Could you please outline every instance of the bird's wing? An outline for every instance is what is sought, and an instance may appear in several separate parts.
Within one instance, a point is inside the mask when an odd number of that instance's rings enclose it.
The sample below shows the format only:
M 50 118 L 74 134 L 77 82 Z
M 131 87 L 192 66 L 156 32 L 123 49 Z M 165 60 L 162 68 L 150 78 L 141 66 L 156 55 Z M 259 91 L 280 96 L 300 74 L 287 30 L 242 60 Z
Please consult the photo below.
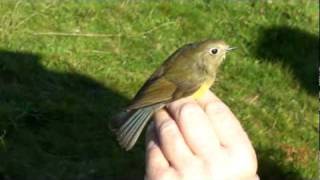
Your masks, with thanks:
M 173 95 L 176 90 L 176 86 L 172 83 L 171 82 L 164 79 L 165 78 L 160 78 L 149 86 L 140 90 L 138 94 L 140 96 L 136 96 L 132 102 L 132 104 L 127 108 L 130 109 L 135 109 L 143 107 L 160 103 L 167 102 L 171 100 Z
M 174 64 L 179 57 L 184 51 L 194 47 L 194 44 L 188 44 L 183 47 L 179 49 L 169 57 L 157 71 L 151 75 L 151 76 L 142 87 L 137 94 L 127 109 L 129 110 L 136 109 L 156 104 L 163 103 L 171 102 L 171 101 L 191 94 L 196 91 L 200 87 L 194 87 L 195 82 L 187 81 L 183 81 L 183 77 L 179 83 L 177 80 L 174 82 L 166 78 L 166 74 L 169 67 L 178 66 Z M 178 75 L 177 73 L 178 77 L 185 74 Z
M 141 108 L 144 107 L 157 104 L 163 103 L 167 103 L 180 98 L 183 97 L 190 95 L 199 89 L 198 85 L 197 87 L 191 84 L 178 84 L 180 85 L 175 84 L 168 80 L 162 77 L 147 86 L 143 86 L 136 96 L 133 100 L 131 105 L 127 108 L 128 110 Z

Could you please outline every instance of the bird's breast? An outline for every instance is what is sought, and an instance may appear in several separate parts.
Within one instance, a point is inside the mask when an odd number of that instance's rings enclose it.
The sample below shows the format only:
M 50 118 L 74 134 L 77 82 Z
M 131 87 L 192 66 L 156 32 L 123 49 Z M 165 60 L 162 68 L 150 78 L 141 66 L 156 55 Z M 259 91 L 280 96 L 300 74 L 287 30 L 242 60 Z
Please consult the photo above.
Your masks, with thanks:
M 200 87 L 192 96 L 194 99 L 198 99 L 202 97 L 209 89 L 213 84 L 214 83 L 214 79 L 213 78 L 205 81 L 204 81 Z

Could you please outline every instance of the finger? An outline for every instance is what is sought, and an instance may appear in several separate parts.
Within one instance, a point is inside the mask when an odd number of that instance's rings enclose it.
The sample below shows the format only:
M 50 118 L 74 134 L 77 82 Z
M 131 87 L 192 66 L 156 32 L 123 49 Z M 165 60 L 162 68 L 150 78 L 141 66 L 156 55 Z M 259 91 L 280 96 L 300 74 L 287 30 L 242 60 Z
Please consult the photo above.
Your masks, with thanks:
M 240 180 L 260 180 L 260 179 L 258 175 L 255 175 L 250 178 L 246 177 L 247 178 L 243 178 Z
M 221 144 L 237 162 L 246 162 L 252 166 L 249 169 L 255 170 L 253 171 L 256 172 L 257 166 L 257 160 L 255 152 L 249 139 L 246 133 L 238 120 L 227 106 L 216 96 L 212 93 L 208 92 L 203 99 L 199 99 L 204 106 L 205 110 L 208 115 L 212 125 L 218 137 Z
M 146 176 L 149 177 L 154 177 L 159 175 L 159 172 L 167 171 L 167 170 L 169 167 L 169 163 L 166 159 L 164 155 L 158 145 L 157 142 L 155 131 L 154 124 L 152 121 L 151 123 L 148 127 L 146 133 Z
M 183 168 L 191 159 L 192 161 L 194 157 L 191 151 L 185 142 L 175 122 L 169 115 L 165 110 L 162 109 L 155 113 L 155 117 L 154 119 L 160 146 L 161 149 L 164 155 L 171 165 L 176 168 L 179 169 Z
M 251 143 L 247 135 L 243 129 L 240 123 L 234 115 L 226 105 L 219 99 L 212 94 L 211 95 L 209 94 L 208 96 L 211 96 L 211 102 L 206 102 L 205 106 L 205 110 L 208 115 L 210 120 L 217 135 L 220 141 L 221 145 L 228 148 L 240 150 L 237 148 L 242 148 L 247 149 L 249 145 L 251 148 Z
M 201 98 L 196 100 L 190 96 L 188 97 L 182 98 L 171 103 L 167 105 L 167 107 L 170 111 L 169 112 L 171 116 L 175 118 L 178 117 L 179 117 L 180 111 L 179 111 L 181 106 L 189 102 L 197 102 L 204 110 L 205 108 L 205 106 L 210 102 L 217 100 L 217 98 L 209 89 Z
M 211 125 L 211 123 L 208 117 L 198 104 L 193 100 L 189 100 L 187 101 L 178 101 L 173 103 L 168 107 L 168 111 L 175 116 L 176 121 L 183 136 L 186 142 L 194 154 L 205 158 L 206 159 L 211 159 L 217 150 L 220 146 L 220 143 Z
M 251 179 L 254 180 L 260 180 L 259 176 L 257 175 L 256 175 Z

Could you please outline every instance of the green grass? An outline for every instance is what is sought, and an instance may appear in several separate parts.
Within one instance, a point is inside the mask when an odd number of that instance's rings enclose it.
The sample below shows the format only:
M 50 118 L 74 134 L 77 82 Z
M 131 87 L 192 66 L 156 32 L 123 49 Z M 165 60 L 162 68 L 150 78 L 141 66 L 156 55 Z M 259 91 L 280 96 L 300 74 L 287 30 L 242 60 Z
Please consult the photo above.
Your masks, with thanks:
M 265 180 L 284 179 L 296 180 L 307 179 L 316 179 L 318 161 L 317 68 L 319 41 L 319 17 L 318 2 L 313 0 L 271 1 L 261 2 L 247 1 L 240 3 L 236 1 L 194 1 L 134 3 L 125 1 L 104 3 L 100 1 L 37 2 L 4 0 L 0 4 L 0 179 L 118 179 L 113 177 L 142 177 L 144 173 L 144 145 L 142 139 L 132 152 L 124 152 L 117 145 L 107 128 L 108 121 L 120 108 L 125 106 L 146 79 L 163 61 L 171 53 L 182 44 L 209 38 L 223 39 L 239 49 L 229 55 L 220 72 L 217 84 L 211 89 L 226 102 L 240 120 L 253 142 L 259 161 L 259 176 Z

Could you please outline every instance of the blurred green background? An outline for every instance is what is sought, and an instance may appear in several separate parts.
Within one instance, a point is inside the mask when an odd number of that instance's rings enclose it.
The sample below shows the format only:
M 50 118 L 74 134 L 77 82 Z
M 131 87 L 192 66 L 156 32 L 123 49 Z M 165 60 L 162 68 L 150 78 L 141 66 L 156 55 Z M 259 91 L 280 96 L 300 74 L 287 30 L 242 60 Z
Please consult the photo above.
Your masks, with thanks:
M 0 6 L 0 178 L 5 180 L 24 179 L 30 180 L 45 179 L 142 179 L 144 172 L 144 144 L 142 138 L 133 151 L 125 152 L 119 148 L 107 128 L 109 118 L 126 105 L 149 75 L 177 48 L 186 43 L 212 38 L 222 39 L 239 49 L 229 55 L 218 75 L 218 81 L 212 89 L 233 111 L 240 120 L 253 143 L 259 160 L 259 174 L 262 180 L 291 180 L 316 179 L 318 167 L 318 132 L 317 69 L 319 54 L 319 2 L 314 0 L 270 1 L 221 1 L 147 1 L 143 2 L 129 1 L 43 1 L 1 0 Z

